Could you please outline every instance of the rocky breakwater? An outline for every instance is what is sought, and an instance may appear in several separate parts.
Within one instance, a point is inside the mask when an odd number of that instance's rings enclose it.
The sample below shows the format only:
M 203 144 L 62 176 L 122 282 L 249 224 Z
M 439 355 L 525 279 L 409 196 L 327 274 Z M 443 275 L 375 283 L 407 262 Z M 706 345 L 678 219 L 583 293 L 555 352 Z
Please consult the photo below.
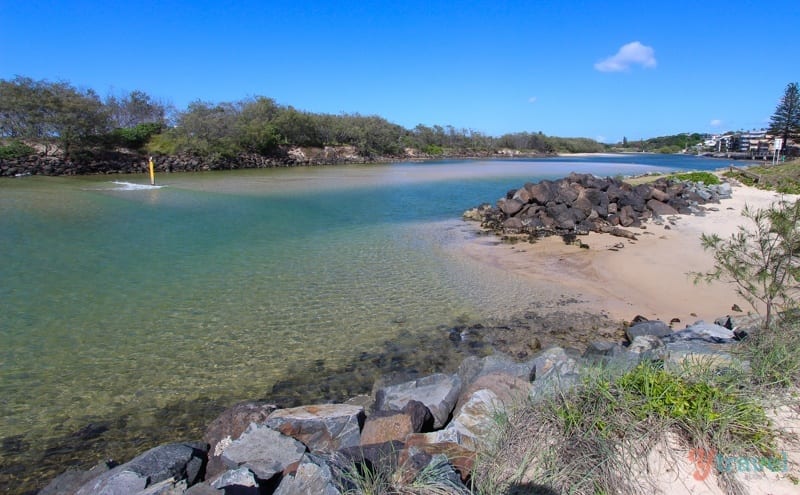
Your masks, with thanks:
M 593 342 L 584 353 L 559 347 L 547 348 L 526 361 L 518 361 L 499 353 L 480 358 L 472 356 L 464 360 L 454 374 L 435 374 L 416 379 L 383 378 L 375 384 L 372 395 L 356 397 L 344 404 L 316 404 L 283 409 L 265 402 L 242 403 L 230 408 L 209 425 L 202 442 L 177 443 L 156 447 L 123 464 L 105 462 L 88 471 L 67 471 L 44 488 L 40 495 L 127 494 L 141 495 L 266 494 L 320 494 L 363 493 L 358 479 L 379 479 L 402 492 L 403 487 L 424 486 L 439 493 L 468 494 L 470 477 L 481 450 L 490 445 L 494 433 L 501 427 L 496 420 L 509 408 L 531 401 L 540 401 L 560 389 L 578 384 L 581 369 L 598 360 L 625 370 L 644 360 L 657 360 L 669 366 L 699 355 L 726 367 L 732 359 L 729 348 L 761 322 L 749 317 L 725 317 L 712 324 L 700 322 L 675 332 L 665 323 L 637 317 L 627 331 L 627 342 Z
M 708 185 L 674 179 L 660 178 L 650 183 L 633 186 L 615 178 L 599 178 L 589 174 L 573 174 L 555 181 L 544 180 L 537 183 L 526 183 L 523 187 L 510 191 L 493 206 L 485 204 L 464 212 L 464 219 L 479 221 L 483 227 L 500 235 L 527 235 L 531 239 L 552 235 L 583 235 L 593 232 L 607 233 L 632 239 L 636 237 L 628 228 L 637 228 L 650 219 L 679 214 L 704 214 L 706 203 L 716 203 L 731 196 L 731 184 Z

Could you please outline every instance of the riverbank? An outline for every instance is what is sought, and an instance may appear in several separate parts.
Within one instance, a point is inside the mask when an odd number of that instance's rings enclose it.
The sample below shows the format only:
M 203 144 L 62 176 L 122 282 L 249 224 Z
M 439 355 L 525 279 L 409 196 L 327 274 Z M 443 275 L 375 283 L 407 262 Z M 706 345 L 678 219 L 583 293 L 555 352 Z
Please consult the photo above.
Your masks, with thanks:
M 740 215 L 745 205 L 758 209 L 765 208 L 782 197 L 793 200 L 797 197 L 735 184 L 732 199 L 722 199 L 719 204 L 708 204 L 704 215 L 677 215 L 669 217 L 660 224 L 649 222 L 630 230 L 636 234 L 634 240 L 593 232 L 579 238 L 588 249 L 566 244 L 560 237 L 541 238 L 532 244 L 523 242 L 498 246 L 494 237 L 476 236 L 473 241 L 460 246 L 464 255 L 475 261 L 525 278 L 549 293 L 562 291 L 580 298 L 582 307 L 591 312 L 605 311 L 612 320 L 630 319 L 635 312 L 651 319 L 680 320 L 680 326 L 702 319 L 711 321 L 720 314 L 730 313 L 734 304 L 746 312 L 752 310 L 731 284 L 720 282 L 695 284 L 689 273 L 709 271 L 713 266 L 713 254 L 702 249 L 699 235 L 716 233 L 725 239 L 747 220 Z
M 551 154 L 502 149 L 495 151 L 480 151 L 432 154 L 409 148 L 401 155 L 361 155 L 354 146 L 295 147 L 285 146 L 269 156 L 252 153 L 241 154 L 234 156 L 213 155 L 205 156 L 184 153 L 172 155 L 154 155 L 154 168 L 157 173 L 191 172 L 308 166 L 321 166 L 402 162 L 417 162 L 435 160 L 531 158 L 540 158 L 556 156 Z M 65 159 L 61 156 L 36 154 L 16 159 L 0 159 L 0 177 L 22 177 L 32 175 L 59 176 L 121 174 L 144 173 L 148 168 L 148 156 L 141 153 L 117 150 L 98 153 L 87 152 L 75 159 Z

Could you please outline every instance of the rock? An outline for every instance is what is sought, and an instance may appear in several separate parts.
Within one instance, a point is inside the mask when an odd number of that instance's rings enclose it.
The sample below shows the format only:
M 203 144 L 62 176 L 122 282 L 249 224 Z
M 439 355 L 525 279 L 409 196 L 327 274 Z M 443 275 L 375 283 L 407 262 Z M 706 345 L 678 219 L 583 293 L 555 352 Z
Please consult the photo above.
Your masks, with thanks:
M 589 361 L 607 361 L 619 355 L 624 351 L 621 345 L 617 343 L 604 341 L 594 341 L 589 344 L 584 352 L 583 357 Z
M 392 441 L 378 444 L 372 444 L 347 448 L 339 451 L 331 458 L 337 465 L 345 468 L 355 465 L 381 466 L 385 470 L 390 471 L 397 466 L 399 452 L 403 449 L 404 443 L 400 441 Z
M 136 495 L 183 495 L 187 489 L 187 484 L 185 480 L 177 481 L 173 479 L 169 479 L 149 486 L 144 490 L 137 493 Z
M 441 428 L 446 424 L 457 400 L 461 385 L 461 379 L 456 375 L 435 374 L 415 380 L 391 386 L 380 388 L 376 393 L 375 410 L 402 410 L 410 400 L 416 400 L 423 403 L 430 411 L 434 418 L 434 428 Z
M 323 404 L 296 407 L 274 411 L 265 422 L 267 426 L 287 436 L 292 437 L 306 445 L 311 452 L 330 452 L 344 448 L 359 445 L 361 426 L 364 421 L 364 408 L 357 406 L 342 404 Z
M 598 230 L 602 233 L 607 233 L 613 236 L 626 238 L 632 240 L 636 240 L 636 237 L 634 233 L 624 229 L 616 227 L 601 226 Z
M 431 456 L 439 454 L 445 455 L 449 462 L 458 472 L 462 481 L 467 480 L 472 473 L 476 457 L 475 452 L 467 449 L 453 442 L 441 441 L 440 442 L 438 432 L 433 433 L 417 434 L 412 435 L 407 439 L 405 448 L 400 453 L 398 461 L 401 466 L 406 464 L 409 459 L 423 452 Z
M 145 489 L 147 485 L 147 479 L 132 471 L 116 471 L 99 477 L 82 486 L 76 493 L 76 495 L 91 495 L 95 494 L 118 495 L 124 495 L 135 494 Z
M 228 468 L 235 469 L 242 467 L 249 469 L 260 480 L 269 480 L 288 466 L 300 460 L 307 449 L 303 444 L 292 438 L 272 429 L 265 425 L 257 425 L 253 423 L 238 439 L 233 441 L 223 451 L 221 459 Z
M 245 495 L 258 495 L 260 491 L 259 483 L 254 473 L 246 468 L 242 467 L 224 472 L 211 483 L 211 487 L 217 489 L 222 490 L 226 493 L 233 493 Z
M 663 337 L 664 342 L 674 342 L 690 340 L 696 340 L 714 343 L 732 343 L 736 338 L 734 332 L 726 327 L 715 324 L 699 321 L 694 324 L 681 331 L 675 332 L 668 336 Z
M 647 207 L 655 214 L 659 216 L 664 216 L 677 214 L 677 210 L 668 204 L 667 204 L 655 199 L 650 199 L 647 203 Z
M 517 233 L 521 232 L 524 226 L 521 218 L 515 217 L 510 217 L 503 221 L 502 225 L 505 232 L 510 233 Z
M 419 433 L 433 427 L 433 417 L 427 407 L 420 402 L 411 400 L 402 411 L 376 411 L 367 418 L 362 431 L 360 445 L 380 444 L 392 441 L 404 441 L 407 436 L 412 433 Z
M 216 489 L 205 483 L 200 483 L 188 488 L 184 495 L 224 495 L 224 491 Z
M 206 469 L 206 477 L 210 478 L 226 470 L 220 458 L 223 449 L 242 434 L 252 423 L 260 424 L 264 422 L 270 414 L 276 410 L 277 406 L 263 402 L 245 402 L 233 406 L 225 411 L 208 425 L 203 441 L 209 444 L 209 457 Z
M 486 375 L 496 373 L 501 373 L 513 376 L 527 381 L 531 381 L 533 377 L 533 365 L 530 361 L 522 363 L 517 362 L 510 357 L 497 351 L 496 353 L 480 358 L 475 356 L 471 356 L 463 360 L 458 369 L 457 373 L 461 380 L 463 388 L 467 386 L 480 377 Z
M 509 406 L 523 403 L 530 395 L 532 387 L 531 383 L 525 378 L 521 378 L 502 372 L 494 372 L 489 374 L 483 375 L 471 382 L 462 392 L 458 400 L 453 414 L 455 419 L 460 413 L 464 406 L 477 391 L 482 390 L 490 390 L 495 396 L 497 401 L 504 406 Z
M 722 350 L 714 344 L 710 344 L 700 341 L 667 342 L 665 349 L 666 353 L 665 362 L 665 366 L 679 369 L 687 363 L 694 364 L 698 364 L 704 367 L 718 368 L 728 368 L 734 365 L 735 361 L 729 353 Z M 738 364 L 746 369 L 750 366 L 748 362 L 742 362 Z
M 106 462 L 102 462 L 89 470 L 84 471 L 78 470 L 69 470 L 61 474 L 52 480 L 43 489 L 38 492 L 38 495 L 73 495 L 81 486 L 85 484 L 116 466 L 116 464 Z
M 656 188 L 653 188 L 650 193 L 651 199 L 662 203 L 666 203 L 670 199 L 670 195 L 664 191 Z M 649 200 L 648 205 L 649 207 Z
M 528 190 L 524 187 L 516 191 L 512 198 L 524 204 L 529 203 L 532 199 L 532 197 Z
M 463 485 L 461 477 L 451 464 L 447 456 L 443 454 L 432 455 L 417 449 L 407 460 L 394 476 L 393 481 L 400 485 L 410 485 L 424 473 L 422 484 L 430 487 L 428 491 L 423 488 L 419 491 L 413 493 L 428 493 L 446 495 L 458 495 L 474 493 Z
M 626 335 L 630 343 L 638 336 L 650 335 L 658 337 L 663 337 L 672 334 L 672 331 L 667 324 L 659 320 L 640 322 L 626 328 Z
M 309 494 L 330 495 L 340 495 L 341 492 L 335 487 L 333 474 L 329 466 L 323 460 L 305 455 L 301 461 L 294 475 L 284 477 L 274 494 L 275 495 L 305 495 Z
M 623 227 L 627 227 L 634 226 L 637 221 L 637 217 L 636 213 L 631 205 L 624 205 L 619 212 L 620 225 Z
M 468 396 L 467 400 L 461 405 L 459 410 L 453 419 L 441 433 L 468 450 L 476 451 L 486 446 L 490 438 L 490 433 L 498 428 L 495 418 L 497 413 L 505 410 L 504 404 L 493 391 L 486 389 L 479 389 Z M 528 391 L 531 384 L 527 387 Z
M 716 189 L 717 193 L 721 199 L 730 199 L 732 196 L 732 187 L 730 183 L 724 182 L 718 185 L 717 185 Z
M 635 337 L 627 349 L 628 354 L 629 353 L 638 355 L 640 360 L 643 355 L 656 357 L 660 354 L 652 352 L 664 347 L 664 344 L 661 339 L 656 335 L 651 335 L 645 334 L 643 335 L 639 335 Z
M 500 210 L 507 215 L 512 216 L 520 211 L 524 205 L 524 203 L 518 200 L 514 199 L 507 199 L 497 203 Z
M 552 373 L 558 373 L 565 374 L 575 372 L 577 367 L 577 363 L 575 359 L 569 356 L 563 348 L 559 347 L 552 347 L 543 351 L 530 361 L 533 370 L 532 379 L 536 381 L 542 380 Z
M 224 495 L 224 491 L 216 489 L 205 483 L 200 483 L 194 485 L 187 490 L 183 495 Z
M 186 479 L 187 485 L 191 485 L 198 481 L 205 464 L 207 449 L 206 444 L 184 443 L 177 443 L 159 446 L 149 450 L 130 461 L 114 468 L 104 473 L 81 486 L 77 491 L 76 495 L 87 495 L 99 493 L 117 494 L 128 493 L 135 493 L 143 490 L 147 487 L 172 478 L 177 481 Z
M 544 180 L 527 188 L 533 201 L 538 204 L 543 206 L 555 199 L 555 192 L 552 181 Z

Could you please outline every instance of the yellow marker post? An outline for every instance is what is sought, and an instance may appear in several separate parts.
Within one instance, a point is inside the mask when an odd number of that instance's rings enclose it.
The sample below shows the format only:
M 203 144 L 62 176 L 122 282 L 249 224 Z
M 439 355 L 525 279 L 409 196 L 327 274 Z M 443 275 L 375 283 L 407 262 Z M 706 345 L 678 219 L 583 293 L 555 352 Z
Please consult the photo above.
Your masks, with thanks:
M 154 164 L 153 159 L 151 156 L 149 159 L 149 170 L 151 187 L 155 185 L 154 170 Z

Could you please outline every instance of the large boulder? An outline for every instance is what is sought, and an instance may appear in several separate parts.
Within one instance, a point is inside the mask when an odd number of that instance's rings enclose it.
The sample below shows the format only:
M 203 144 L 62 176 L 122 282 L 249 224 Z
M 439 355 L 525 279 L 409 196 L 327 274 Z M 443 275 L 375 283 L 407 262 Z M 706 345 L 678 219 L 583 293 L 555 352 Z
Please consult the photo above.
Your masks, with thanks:
M 461 380 L 457 375 L 435 374 L 415 380 L 381 388 L 376 393 L 375 410 L 402 410 L 410 401 L 415 400 L 424 404 L 430 411 L 434 418 L 434 428 L 442 428 L 447 422 L 458 397 L 461 385 Z
M 525 203 L 515 199 L 506 199 L 498 202 L 498 206 L 502 212 L 509 216 L 513 216 L 521 210 Z
M 496 372 L 485 375 L 483 375 L 471 382 L 462 392 L 454 410 L 454 417 L 458 416 L 461 412 L 464 406 L 477 391 L 482 390 L 490 390 L 498 401 L 507 407 L 516 404 L 522 404 L 529 397 L 532 390 L 532 385 L 529 380 L 521 378 L 501 372 Z
M 530 185 L 530 187 L 526 186 L 531 197 L 534 202 L 540 205 L 545 205 L 555 199 L 555 187 L 551 181 L 544 180 L 538 183 Z
M 309 494 L 322 495 L 340 495 L 340 490 L 334 485 L 334 476 L 329 466 L 322 460 L 318 458 L 305 455 L 293 475 L 290 475 L 283 478 L 274 495 L 305 495 Z
M 655 199 L 650 199 L 647 203 L 647 207 L 655 214 L 659 216 L 668 216 L 678 214 L 677 210 L 668 204 L 654 198 Z
M 222 452 L 226 446 L 236 439 L 248 428 L 251 423 L 263 423 L 271 413 L 278 409 L 275 405 L 263 402 L 245 402 L 233 406 L 225 411 L 208 425 L 203 441 L 209 444 L 208 463 L 206 469 L 206 478 L 210 478 L 222 472 L 226 469 L 220 458 Z
M 344 448 L 359 445 L 361 428 L 365 417 L 363 407 L 344 404 L 322 404 L 283 409 L 273 412 L 266 421 L 266 425 L 283 434 L 292 437 L 306 445 L 313 452 L 331 452 Z
M 693 340 L 714 343 L 732 343 L 736 338 L 734 331 L 723 326 L 713 323 L 707 323 L 703 321 L 698 321 L 685 329 L 671 334 L 662 338 L 666 342 L 673 342 Z
M 229 470 L 216 477 L 210 484 L 211 488 L 224 491 L 224 493 L 235 493 L 238 495 L 257 495 L 261 492 L 259 483 L 254 473 L 247 468 L 241 467 L 241 468 Z
M 524 204 L 531 202 L 532 197 L 528 190 L 524 187 L 522 187 L 514 194 L 512 199 L 518 200 Z
M 475 451 L 464 447 L 443 437 L 440 432 L 435 432 L 431 433 L 415 434 L 409 436 L 405 444 L 405 448 L 400 452 L 398 459 L 399 466 L 405 465 L 408 461 L 417 457 L 420 453 L 424 453 L 430 456 L 435 456 L 441 454 L 445 456 L 450 464 L 458 471 L 462 480 L 466 480 L 472 474 L 476 459 L 476 455 Z
M 444 430 L 437 432 L 440 436 L 447 437 L 467 450 L 475 451 L 487 446 L 491 439 L 491 433 L 497 430 L 498 425 L 495 419 L 498 413 L 505 411 L 505 406 L 495 393 L 487 389 L 479 389 L 469 395 L 466 400 L 460 407 L 458 412 Z
M 240 437 L 229 444 L 222 453 L 222 461 L 230 469 L 246 468 L 253 472 L 257 479 L 265 481 L 269 480 L 293 463 L 298 462 L 306 451 L 306 447 L 300 442 L 265 425 L 257 425 L 253 423 Z
M 412 433 L 419 433 L 433 428 L 433 416 L 425 405 L 420 402 L 411 400 L 401 411 L 376 411 L 367 418 L 362 431 L 360 441 L 361 445 L 380 444 L 392 441 L 404 441 L 407 436 Z
M 66 471 L 49 482 L 48 485 L 38 492 L 38 495 L 74 495 L 81 486 L 105 473 L 117 465 L 106 462 L 102 462 L 88 470 L 77 470 L 71 469 Z
M 630 343 L 638 336 L 650 335 L 658 337 L 664 337 L 669 335 L 673 332 L 667 324 L 659 320 L 653 320 L 649 321 L 642 321 L 626 328 L 626 335 Z
M 529 382 L 532 378 L 533 369 L 533 365 L 530 361 L 521 363 L 502 353 L 497 352 L 479 359 L 477 356 L 471 356 L 463 360 L 459 366 L 457 373 L 460 378 L 464 387 L 468 386 L 478 378 L 488 374 L 501 373 L 525 380 Z
M 159 446 L 149 450 L 130 461 L 114 468 L 87 482 L 76 491 L 76 495 L 91 495 L 101 493 L 112 495 L 120 494 L 134 494 L 142 491 L 148 487 L 170 479 L 175 481 L 186 480 L 188 486 L 198 482 L 206 461 L 207 445 L 195 443 L 177 443 Z

